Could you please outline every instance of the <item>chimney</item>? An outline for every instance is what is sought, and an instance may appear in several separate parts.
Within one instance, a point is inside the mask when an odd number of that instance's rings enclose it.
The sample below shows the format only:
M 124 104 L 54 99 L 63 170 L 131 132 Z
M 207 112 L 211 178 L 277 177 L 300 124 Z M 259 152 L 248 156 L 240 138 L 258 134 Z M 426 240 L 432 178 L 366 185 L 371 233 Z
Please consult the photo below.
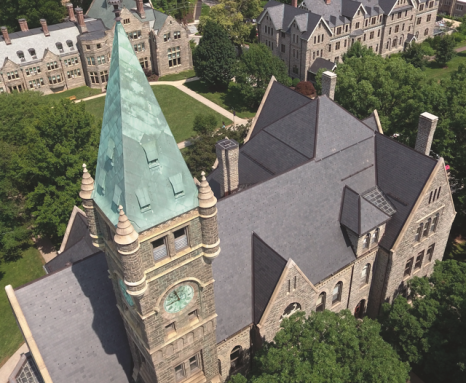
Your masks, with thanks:
M 74 13 L 73 4 L 71 3 L 67 3 L 66 5 L 68 13 L 69 21 L 74 22 L 76 22 L 75 14 Z
M 322 73 L 322 95 L 326 95 L 332 100 L 334 100 L 334 96 L 337 78 L 337 76 L 334 72 L 327 71 Z
M 40 19 L 40 21 L 42 28 L 43 31 L 45 36 L 50 36 L 50 34 L 48 28 L 47 23 L 45 19 Z
M 218 167 L 221 173 L 220 195 L 221 197 L 226 196 L 238 189 L 239 183 L 238 163 L 239 157 L 239 146 L 237 142 L 231 139 L 226 138 L 216 143 L 216 153 L 218 160 Z
M 76 15 L 78 23 L 79 28 L 81 33 L 87 32 L 87 27 L 84 21 L 83 9 L 79 7 L 76 7 Z
M 291 3 L 292 6 L 296 8 L 297 8 L 297 0 L 292 0 Z
M 434 134 L 438 121 L 438 117 L 427 112 L 423 112 L 419 117 L 418 130 L 415 147 L 415 150 L 428 156 L 429 156 L 432 142 Z
M 11 44 L 11 40 L 10 40 L 8 32 L 7 27 L 3 26 L 2 25 L 1 30 L 6 45 L 10 45 Z
M 136 0 L 137 10 L 138 13 L 143 20 L 146 16 L 145 17 L 145 12 L 143 2 L 143 0 Z
M 21 30 L 22 31 L 24 32 L 29 30 L 27 22 L 27 20 L 23 18 L 18 20 Z

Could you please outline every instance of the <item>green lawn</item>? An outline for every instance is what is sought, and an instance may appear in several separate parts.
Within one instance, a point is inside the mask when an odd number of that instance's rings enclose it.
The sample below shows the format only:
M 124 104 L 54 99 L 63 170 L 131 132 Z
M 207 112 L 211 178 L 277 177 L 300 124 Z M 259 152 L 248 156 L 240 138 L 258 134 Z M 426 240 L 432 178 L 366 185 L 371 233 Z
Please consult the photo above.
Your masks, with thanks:
M 208 5 L 204 4 L 202 4 L 201 12 L 201 16 L 208 16 L 210 12 L 210 7 Z
M 198 114 L 206 114 L 208 113 L 216 115 L 220 128 L 222 121 L 229 125 L 231 121 L 174 87 L 169 85 L 154 85 L 152 88 L 166 119 L 177 142 L 183 141 L 194 135 L 194 131 L 192 129 L 194 117 Z M 100 119 L 103 117 L 105 101 L 105 96 L 85 102 L 86 110 L 90 112 Z
M 225 92 L 213 92 L 209 90 L 207 86 L 199 81 L 191 81 L 193 82 L 186 83 L 185 86 L 220 106 L 229 111 L 236 110 L 236 115 L 242 118 L 251 118 L 255 116 L 257 110 L 253 109 L 248 109 L 243 106 L 241 95 L 237 91 L 237 90 L 231 87 Z
M 458 66 L 461 64 L 466 64 L 466 51 L 457 53 L 459 54 L 448 63 L 446 68 L 442 68 L 438 67 L 436 63 L 432 61 L 430 62 L 425 70 L 426 75 L 428 79 L 440 80 L 449 78 L 452 72 L 457 70 Z
M 76 88 L 59 93 L 49 95 L 45 96 L 56 101 L 73 96 L 76 96 L 77 99 L 81 99 L 92 96 L 97 94 L 101 94 L 103 92 L 99 89 L 93 89 L 86 86 Z
M 36 248 L 32 247 L 23 252 L 22 258 L 15 262 L 3 263 L 0 264 L 0 366 L 4 364 L 8 359 L 19 347 L 23 342 L 23 337 L 18 327 L 13 313 L 10 306 L 4 287 L 10 284 L 15 288 L 25 284 L 44 275 L 45 273 L 42 267 L 42 259 L 39 252 Z
M 191 70 L 189 70 L 175 74 L 172 74 L 164 76 L 159 78 L 159 81 L 177 81 L 190 78 L 195 77 L 195 73 L 193 69 Z

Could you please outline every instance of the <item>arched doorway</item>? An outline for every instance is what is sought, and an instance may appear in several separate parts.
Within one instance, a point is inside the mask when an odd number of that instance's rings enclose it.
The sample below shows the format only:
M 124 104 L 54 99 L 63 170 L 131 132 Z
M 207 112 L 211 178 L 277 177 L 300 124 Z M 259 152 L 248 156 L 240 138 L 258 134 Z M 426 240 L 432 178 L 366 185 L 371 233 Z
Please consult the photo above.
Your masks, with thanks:
M 365 310 L 365 301 L 364 299 L 360 301 L 356 307 L 354 312 L 354 316 L 357 318 L 362 318 L 364 314 Z

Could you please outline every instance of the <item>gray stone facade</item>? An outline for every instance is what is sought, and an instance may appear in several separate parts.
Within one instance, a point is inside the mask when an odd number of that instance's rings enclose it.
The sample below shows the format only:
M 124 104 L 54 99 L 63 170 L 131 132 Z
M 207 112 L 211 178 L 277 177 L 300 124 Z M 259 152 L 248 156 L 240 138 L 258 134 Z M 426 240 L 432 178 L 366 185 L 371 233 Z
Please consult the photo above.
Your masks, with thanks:
M 312 79 L 310 68 L 317 58 L 322 58 L 338 64 L 345 52 L 357 41 L 380 55 L 385 56 L 402 51 L 406 43 L 415 39 L 418 43 L 433 35 L 438 5 L 438 1 L 429 1 L 415 4 L 407 0 L 392 1 L 393 7 L 383 10 L 378 4 L 368 5 L 366 9 L 362 3 L 351 12 L 345 10 L 344 15 L 338 13 L 332 6 L 332 2 L 305 0 L 299 6 L 301 13 L 295 11 L 292 6 L 278 3 L 270 3 L 258 19 L 258 29 L 259 41 L 269 47 L 275 55 L 283 60 L 287 65 L 290 76 L 305 80 Z M 312 12 L 305 16 L 307 11 Z M 285 12 L 290 15 L 285 17 Z
M 440 14 L 446 14 L 451 16 L 460 17 L 464 16 L 466 13 L 466 2 L 461 0 L 440 0 L 439 3 L 439 7 L 438 9 Z

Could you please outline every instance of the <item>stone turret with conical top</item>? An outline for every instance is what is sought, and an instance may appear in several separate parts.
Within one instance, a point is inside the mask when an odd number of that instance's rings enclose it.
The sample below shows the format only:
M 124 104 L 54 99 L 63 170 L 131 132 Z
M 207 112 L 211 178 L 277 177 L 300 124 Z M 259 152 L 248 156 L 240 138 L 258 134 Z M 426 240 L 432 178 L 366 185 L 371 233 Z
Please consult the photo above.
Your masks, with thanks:
M 98 227 L 96 220 L 94 203 L 92 199 L 92 195 L 94 188 L 94 180 L 91 176 L 87 170 L 86 164 L 83 164 L 83 174 L 81 186 L 81 190 L 79 194 L 86 214 L 90 235 L 92 239 L 93 245 L 100 248 L 103 244 L 102 236 Z
M 209 184 L 206 179 L 204 171 L 200 175 L 202 175 L 200 186 L 198 191 L 199 209 L 201 221 L 202 240 L 204 251 L 204 259 L 209 263 L 220 254 L 220 242 L 218 234 L 217 214 L 217 210 L 216 206 L 217 200 Z
M 124 278 L 124 282 L 127 288 L 127 292 L 134 297 L 142 297 L 147 288 L 146 279 L 139 251 L 140 247 L 139 242 L 139 236 L 132 225 L 128 218 L 125 214 L 122 206 L 120 204 L 119 209 L 119 218 L 114 238 L 114 242 L 116 243 L 118 252 L 123 265 Z

